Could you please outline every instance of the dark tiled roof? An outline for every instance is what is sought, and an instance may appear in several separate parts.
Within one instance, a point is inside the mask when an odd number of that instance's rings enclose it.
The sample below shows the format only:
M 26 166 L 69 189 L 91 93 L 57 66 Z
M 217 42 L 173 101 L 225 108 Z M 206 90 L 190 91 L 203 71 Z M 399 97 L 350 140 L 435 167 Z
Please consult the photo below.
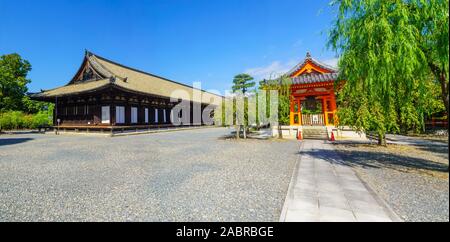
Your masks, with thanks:
M 323 74 L 312 74 L 302 75 L 298 77 L 292 78 L 293 84 L 306 84 L 323 82 L 336 81 L 338 77 L 338 73 L 325 73 Z

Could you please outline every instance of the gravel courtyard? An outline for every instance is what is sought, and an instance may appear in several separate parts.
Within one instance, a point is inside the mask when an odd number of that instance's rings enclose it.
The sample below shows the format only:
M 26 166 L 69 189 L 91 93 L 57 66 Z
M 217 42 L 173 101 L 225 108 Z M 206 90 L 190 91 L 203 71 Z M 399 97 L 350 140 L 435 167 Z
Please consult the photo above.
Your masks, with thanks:
M 36 134 L 0 136 L 0 221 L 278 221 L 298 153 L 299 145 L 296 141 L 261 141 L 255 140 L 239 141 L 222 139 L 230 131 L 222 128 L 206 129 L 133 136 L 116 137 L 78 136 L 61 136 Z
M 340 144 L 335 147 L 347 164 L 355 169 L 359 176 L 375 190 L 379 196 L 385 200 L 404 221 L 438 221 L 449 222 L 449 180 L 448 167 L 449 163 L 448 148 L 448 143 L 431 143 L 419 140 L 416 145 L 388 145 L 388 147 L 381 147 L 374 145 Z

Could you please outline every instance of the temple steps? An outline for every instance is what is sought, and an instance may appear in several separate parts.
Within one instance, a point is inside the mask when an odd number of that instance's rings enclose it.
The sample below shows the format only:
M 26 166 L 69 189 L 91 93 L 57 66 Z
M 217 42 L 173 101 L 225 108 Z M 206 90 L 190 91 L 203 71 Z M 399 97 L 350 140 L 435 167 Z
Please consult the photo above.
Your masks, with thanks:
M 323 140 L 327 140 L 328 138 L 327 128 L 324 126 L 303 126 L 302 129 L 302 134 L 304 139 L 310 139 Z

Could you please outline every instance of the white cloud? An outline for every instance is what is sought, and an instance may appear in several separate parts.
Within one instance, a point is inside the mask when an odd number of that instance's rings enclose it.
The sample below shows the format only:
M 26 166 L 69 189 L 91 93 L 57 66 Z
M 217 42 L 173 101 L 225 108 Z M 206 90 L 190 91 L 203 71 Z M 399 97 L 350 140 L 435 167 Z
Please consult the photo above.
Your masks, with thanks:
M 333 67 L 337 68 L 338 64 L 338 60 L 340 59 L 337 58 L 333 58 L 331 59 L 325 60 L 322 62 Z
M 275 61 L 266 66 L 250 68 L 244 71 L 246 73 L 252 76 L 257 80 L 276 78 L 286 73 L 294 67 L 297 63 L 294 61 L 289 61 L 284 63 L 280 61 Z

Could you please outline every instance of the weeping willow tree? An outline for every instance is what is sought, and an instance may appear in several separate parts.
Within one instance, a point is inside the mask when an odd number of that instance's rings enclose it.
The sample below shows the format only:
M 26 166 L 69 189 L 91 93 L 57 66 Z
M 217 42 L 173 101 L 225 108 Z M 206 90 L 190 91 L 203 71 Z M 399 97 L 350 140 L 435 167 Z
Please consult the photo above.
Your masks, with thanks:
M 276 106 L 278 107 L 277 113 L 277 117 L 278 135 L 279 138 L 283 138 L 281 125 L 290 125 L 290 96 L 291 92 L 290 87 L 292 84 L 292 80 L 289 76 L 283 75 L 273 79 L 267 80 L 263 80 L 259 82 L 259 88 L 261 92 L 266 92 L 269 97 L 267 100 L 272 100 L 270 92 L 276 91 L 277 95 L 277 102 Z M 273 104 L 269 103 L 266 103 L 267 112 L 268 114 L 271 107 L 273 108 Z
M 269 91 L 278 91 L 278 123 L 281 125 L 290 125 L 290 87 L 292 84 L 292 79 L 288 76 L 284 75 L 277 78 L 269 80 L 263 80 L 259 82 L 259 89 L 267 92 L 267 95 L 270 95 Z M 271 104 L 267 103 L 266 107 L 269 108 Z M 266 112 L 269 113 L 269 111 Z
M 449 86 L 448 88 L 449 48 L 448 29 L 449 21 L 448 0 L 337 0 L 332 2 L 332 6 L 337 7 L 337 15 L 329 37 L 329 46 L 337 52 L 339 57 L 340 80 L 346 80 L 338 94 L 340 124 L 350 125 L 359 130 L 378 132 L 379 144 L 385 144 L 385 132 L 396 132 L 402 129 L 419 129 L 424 126 L 424 115 L 430 112 L 430 102 L 426 98 L 433 98 L 437 88 L 441 99 L 441 103 L 448 112 Z

